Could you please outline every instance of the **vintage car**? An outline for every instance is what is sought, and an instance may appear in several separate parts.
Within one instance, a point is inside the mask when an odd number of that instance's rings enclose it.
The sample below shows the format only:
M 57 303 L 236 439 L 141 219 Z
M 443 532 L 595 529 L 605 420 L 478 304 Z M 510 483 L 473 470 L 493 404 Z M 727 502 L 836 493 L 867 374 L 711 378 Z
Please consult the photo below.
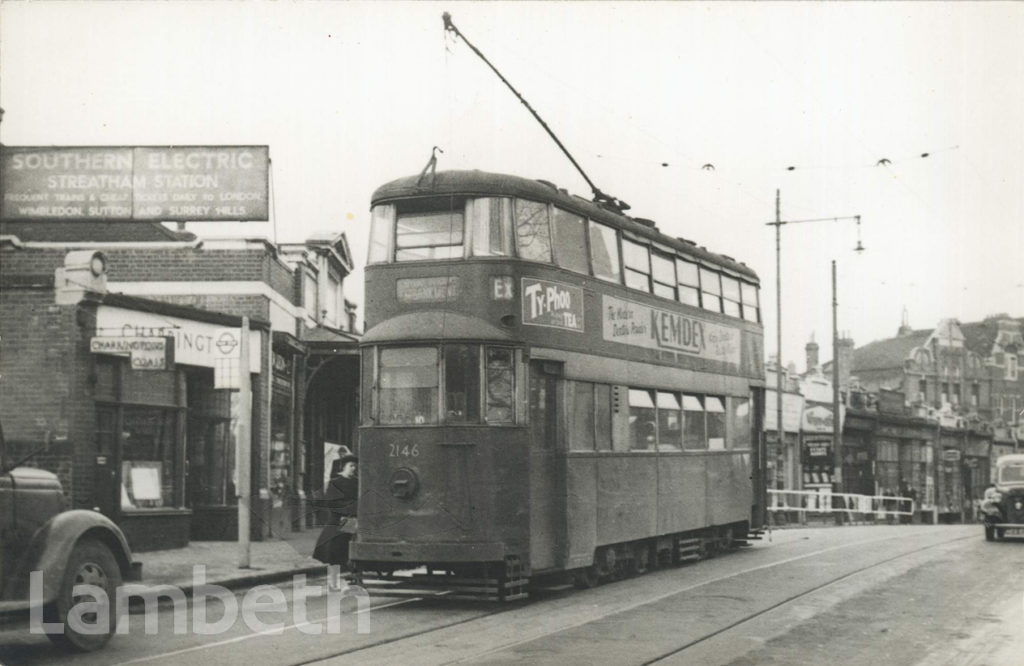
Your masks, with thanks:
M 115 523 L 95 510 L 68 510 L 60 481 L 55 474 L 31 466 L 32 456 L 12 461 L 5 456 L 3 432 L 0 428 L 0 631 L 19 631 L 40 627 L 55 644 L 70 651 L 92 651 L 104 646 L 116 629 L 114 602 L 117 588 L 123 580 L 137 580 L 142 568 L 132 563 L 132 556 L 124 535 Z M 80 585 L 92 585 L 103 589 L 109 601 L 107 618 L 98 617 L 96 612 L 80 612 L 74 607 L 81 601 L 94 602 L 92 595 L 80 596 L 74 589 Z
M 986 490 L 982 506 L 983 517 L 986 540 L 992 541 L 1008 535 L 1017 536 L 1024 536 L 1024 454 L 1003 455 L 997 459 L 994 485 Z

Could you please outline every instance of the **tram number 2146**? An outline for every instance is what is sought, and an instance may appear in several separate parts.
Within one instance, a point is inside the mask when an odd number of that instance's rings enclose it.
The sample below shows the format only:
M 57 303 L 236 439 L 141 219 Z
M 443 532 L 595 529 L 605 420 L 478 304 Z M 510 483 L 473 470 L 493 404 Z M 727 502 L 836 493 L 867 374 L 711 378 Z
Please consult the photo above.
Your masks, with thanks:
M 391 443 L 389 446 L 389 457 L 418 457 L 419 453 L 418 444 L 406 445 Z

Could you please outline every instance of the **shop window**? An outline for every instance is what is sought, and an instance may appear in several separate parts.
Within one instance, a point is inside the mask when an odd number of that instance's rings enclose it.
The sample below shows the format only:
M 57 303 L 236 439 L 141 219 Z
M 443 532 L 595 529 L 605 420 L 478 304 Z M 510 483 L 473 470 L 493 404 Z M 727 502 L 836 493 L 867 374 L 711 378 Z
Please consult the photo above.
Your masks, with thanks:
M 485 418 L 488 423 L 511 423 L 515 421 L 515 378 L 513 349 L 487 347 L 486 352 L 486 414 Z
M 123 408 L 122 425 L 122 470 L 121 505 L 123 510 L 173 507 L 178 505 L 175 490 L 176 460 L 176 444 L 179 440 L 177 410 L 132 406 Z
M 658 434 L 658 450 L 664 450 L 677 451 L 681 449 L 681 429 L 682 425 L 680 404 L 677 395 L 673 393 L 658 391 L 656 395 Z
M 744 449 L 751 448 L 752 427 L 752 416 L 750 406 L 750 400 L 746 398 L 730 397 L 728 401 L 729 410 L 729 421 L 728 426 L 729 440 L 728 449 Z
M 707 435 L 703 400 L 700 396 L 683 394 L 682 399 L 684 429 L 683 440 L 684 449 L 707 449 Z
M 469 345 L 445 345 L 444 351 L 445 406 L 446 423 L 475 423 L 479 421 L 479 358 L 478 347 Z
M 585 221 L 583 217 L 558 208 L 554 207 L 552 222 L 554 231 L 557 264 L 562 267 L 578 273 L 589 274 L 585 233 Z
M 380 352 L 379 396 L 381 424 L 424 425 L 437 423 L 438 406 L 438 350 L 433 347 L 384 348 Z
M 675 262 L 676 266 L 677 286 L 677 298 L 679 302 L 689 305 L 696 306 L 700 306 L 699 285 L 699 274 L 697 264 L 677 258 Z
M 472 231 L 472 240 L 473 256 L 510 256 L 512 252 L 512 211 L 511 200 L 507 198 L 477 198 L 469 201 L 467 205 L 467 213 Z
M 650 277 L 650 261 L 649 248 L 645 245 L 624 239 L 622 243 L 625 272 L 625 282 L 626 286 L 646 292 L 651 292 Z
M 701 297 L 702 307 L 707 310 L 718 312 L 722 312 L 721 289 L 718 273 L 700 266 Z
M 459 258 L 463 255 L 463 213 L 459 211 L 434 211 L 398 214 L 396 227 L 396 261 L 406 261 Z
M 631 450 L 649 450 L 654 448 L 657 435 L 657 428 L 655 414 L 655 405 L 650 391 L 637 389 L 629 389 L 628 393 L 629 405 L 629 438 Z
M 616 233 L 613 228 L 591 221 L 589 225 L 590 247 L 591 259 L 594 276 L 600 279 L 617 283 L 621 281 L 619 252 Z
M 527 260 L 547 263 L 551 263 L 551 242 L 548 215 L 548 208 L 546 204 L 520 199 L 516 199 L 514 208 L 515 212 L 515 227 L 517 247 L 520 257 Z

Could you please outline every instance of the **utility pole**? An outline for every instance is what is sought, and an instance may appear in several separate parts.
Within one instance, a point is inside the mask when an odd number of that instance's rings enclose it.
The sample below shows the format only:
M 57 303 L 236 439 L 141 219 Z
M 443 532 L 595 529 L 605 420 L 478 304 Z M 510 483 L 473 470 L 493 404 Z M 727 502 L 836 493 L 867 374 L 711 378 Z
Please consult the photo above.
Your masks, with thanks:
M 840 402 L 840 378 L 839 365 L 840 361 L 839 348 L 839 336 L 837 324 L 837 293 L 836 262 L 832 259 L 831 264 L 832 312 L 832 337 L 833 357 L 832 372 L 833 394 L 832 398 L 833 406 L 833 436 L 834 474 L 833 478 L 835 493 L 843 493 L 842 471 L 843 461 Z M 844 515 L 840 512 L 836 512 L 836 524 L 842 524 Z
M 780 211 L 780 191 L 776 189 L 776 220 L 765 224 L 775 227 L 776 251 L 776 291 L 777 301 L 776 305 L 777 333 L 777 387 L 778 399 L 777 410 L 779 442 L 782 447 L 784 439 L 784 431 L 782 421 L 782 377 L 781 340 L 782 336 L 781 279 L 781 225 L 788 224 L 848 220 L 855 220 L 857 227 L 857 243 L 854 251 L 860 254 L 864 249 L 860 237 L 860 215 L 782 221 Z M 833 318 L 833 431 L 834 463 L 836 467 L 834 476 L 836 492 L 842 490 L 838 483 L 841 478 L 841 465 L 842 461 L 840 449 L 841 435 L 839 431 L 838 388 L 838 341 L 836 307 L 835 261 L 832 265 Z
M 250 366 L 249 331 L 249 317 L 242 316 L 241 335 L 239 349 L 239 366 L 238 371 L 239 401 L 236 452 L 236 464 L 238 483 L 236 490 L 238 517 L 238 568 L 250 568 L 250 522 L 251 500 L 251 445 L 252 396 Z
M 775 207 L 776 217 L 775 221 L 776 261 L 777 268 L 776 275 L 776 287 L 777 301 L 776 305 L 777 341 L 777 366 L 776 370 L 777 406 L 777 430 L 779 451 L 785 451 L 783 419 L 783 404 L 782 350 L 781 283 L 781 225 L 780 190 L 776 189 L 776 196 Z M 767 469 L 767 461 L 761 462 Z

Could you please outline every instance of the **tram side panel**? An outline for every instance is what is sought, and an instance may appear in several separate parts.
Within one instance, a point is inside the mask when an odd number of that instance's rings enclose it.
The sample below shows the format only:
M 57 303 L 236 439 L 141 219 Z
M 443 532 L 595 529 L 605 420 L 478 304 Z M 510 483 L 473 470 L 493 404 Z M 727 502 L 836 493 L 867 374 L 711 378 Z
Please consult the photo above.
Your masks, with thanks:
M 598 459 L 593 456 L 573 455 L 566 459 L 566 523 L 567 527 L 566 552 L 566 569 L 572 569 L 593 565 L 594 551 L 598 544 L 598 513 L 597 509 L 598 485 L 597 479 Z
M 708 494 L 714 499 L 714 489 L 707 482 L 707 458 L 702 455 L 667 455 L 659 457 L 658 504 L 658 534 L 662 535 L 699 529 L 706 526 L 708 515 Z
M 748 521 L 750 517 L 750 508 L 753 496 L 751 477 L 750 454 L 745 451 L 725 454 L 712 454 L 705 457 L 708 493 L 707 501 L 708 525 L 724 525 Z

